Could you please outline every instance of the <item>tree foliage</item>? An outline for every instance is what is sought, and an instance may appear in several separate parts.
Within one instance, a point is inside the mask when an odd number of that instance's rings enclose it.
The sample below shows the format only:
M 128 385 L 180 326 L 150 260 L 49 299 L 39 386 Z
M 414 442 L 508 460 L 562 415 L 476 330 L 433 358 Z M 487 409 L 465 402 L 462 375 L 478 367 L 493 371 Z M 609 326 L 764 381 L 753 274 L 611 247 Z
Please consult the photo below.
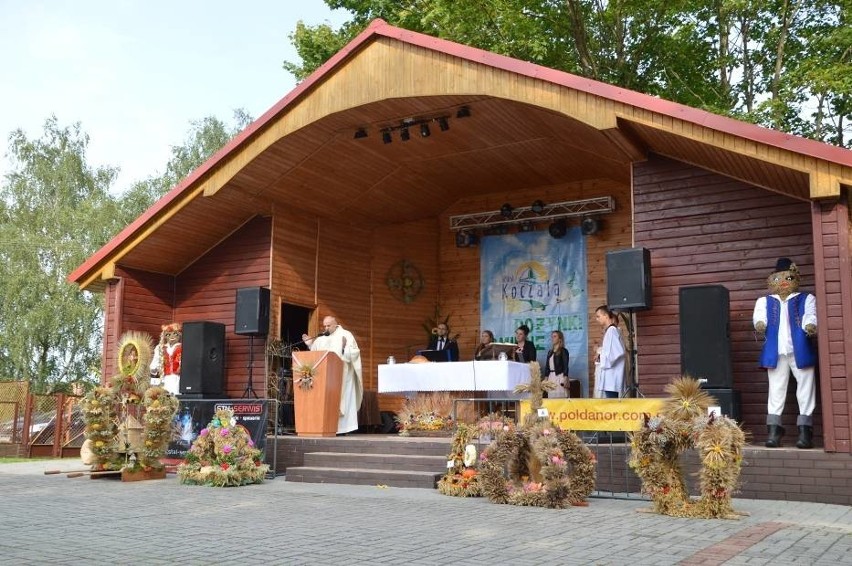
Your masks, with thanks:
M 225 144 L 252 119 L 243 111 L 237 110 L 233 128 L 212 116 L 193 123 L 184 144 L 172 148 L 172 155 L 163 173 L 135 183 L 123 195 L 110 193 L 118 171 L 111 167 L 92 168 L 87 163 L 86 156 L 89 140 L 79 123 L 62 127 L 54 116 L 46 121 L 40 139 L 30 139 L 20 129 L 8 136 L 13 167 L 0 184 L 0 380 L 28 380 L 36 392 L 48 392 L 64 388 L 70 381 L 95 381 L 100 373 L 103 309 L 102 296 L 82 291 L 65 280 L 68 274 L 167 191 Z
M 852 88 L 852 0 L 325 0 L 329 8 L 349 10 L 353 18 L 335 31 L 329 25 L 307 26 L 301 22 L 290 36 L 302 63 L 285 62 L 283 66 L 301 81 L 378 17 L 393 25 L 447 39 L 697 107 L 843 146 L 851 146 Z

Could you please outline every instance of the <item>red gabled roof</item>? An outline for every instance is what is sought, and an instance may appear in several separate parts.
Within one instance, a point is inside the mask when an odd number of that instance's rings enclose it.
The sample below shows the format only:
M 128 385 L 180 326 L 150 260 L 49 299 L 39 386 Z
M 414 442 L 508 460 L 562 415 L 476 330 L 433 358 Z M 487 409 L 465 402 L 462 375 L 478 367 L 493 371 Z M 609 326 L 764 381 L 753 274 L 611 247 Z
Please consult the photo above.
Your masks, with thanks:
M 838 147 L 740 121 L 619 87 L 464 45 L 395 27 L 377 18 L 366 29 L 277 103 L 188 176 L 69 275 L 68 280 L 76 283 L 91 270 L 110 256 L 127 239 L 154 220 L 175 201 L 195 185 L 229 155 L 251 139 L 295 101 L 305 96 L 333 69 L 352 56 L 375 36 L 382 36 L 516 74 L 537 79 L 681 120 L 763 144 L 842 165 L 852 167 L 852 151 Z

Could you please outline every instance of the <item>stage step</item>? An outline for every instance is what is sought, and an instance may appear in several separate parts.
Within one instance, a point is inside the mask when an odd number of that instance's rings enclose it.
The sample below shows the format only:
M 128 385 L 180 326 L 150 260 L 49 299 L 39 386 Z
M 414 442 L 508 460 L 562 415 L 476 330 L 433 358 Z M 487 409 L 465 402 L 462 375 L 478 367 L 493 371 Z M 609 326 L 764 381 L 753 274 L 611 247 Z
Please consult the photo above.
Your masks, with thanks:
M 444 475 L 440 472 L 420 471 L 411 471 L 375 469 L 313 467 L 303 466 L 288 469 L 285 476 L 286 481 L 313 483 L 327 483 L 361 485 L 382 485 L 391 487 L 435 489 L 438 480 Z
M 304 454 L 304 466 L 318 468 L 337 468 L 404 471 L 415 471 L 438 472 L 446 468 L 446 456 L 410 454 L 364 453 L 338 452 L 313 452 Z

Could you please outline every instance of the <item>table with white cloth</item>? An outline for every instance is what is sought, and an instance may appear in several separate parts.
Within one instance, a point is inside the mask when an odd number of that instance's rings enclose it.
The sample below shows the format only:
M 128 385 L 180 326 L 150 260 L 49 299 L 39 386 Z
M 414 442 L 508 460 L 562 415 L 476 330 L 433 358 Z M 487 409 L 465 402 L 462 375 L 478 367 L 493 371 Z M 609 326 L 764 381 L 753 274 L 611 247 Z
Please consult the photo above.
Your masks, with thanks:
M 426 391 L 513 391 L 516 385 L 528 383 L 530 379 L 530 369 L 529 364 L 510 361 L 489 360 L 481 361 L 384 364 L 378 365 L 378 393 Z

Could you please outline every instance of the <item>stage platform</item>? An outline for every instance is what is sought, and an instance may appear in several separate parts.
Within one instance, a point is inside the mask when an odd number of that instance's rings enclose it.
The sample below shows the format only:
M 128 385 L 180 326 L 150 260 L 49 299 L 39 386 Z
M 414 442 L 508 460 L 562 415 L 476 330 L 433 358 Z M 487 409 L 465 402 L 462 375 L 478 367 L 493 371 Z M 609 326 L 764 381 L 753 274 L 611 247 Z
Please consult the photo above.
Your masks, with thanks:
M 451 441 L 451 437 L 406 437 L 378 434 L 352 434 L 330 438 L 306 438 L 295 436 L 281 436 L 277 438 L 276 472 L 288 481 L 433 488 L 446 469 L 446 460 Z M 744 449 L 740 491 L 735 497 L 755 499 L 787 500 L 852 505 L 852 454 L 825 453 L 820 449 L 801 450 L 794 447 L 770 449 L 759 446 L 749 446 Z M 627 466 L 630 444 L 609 441 L 606 437 L 589 438 L 589 446 L 595 452 L 598 464 L 596 495 L 639 498 L 640 481 Z M 692 494 L 697 495 L 698 455 L 693 451 L 683 456 L 684 473 Z M 267 437 L 267 460 L 272 466 L 275 438 Z

